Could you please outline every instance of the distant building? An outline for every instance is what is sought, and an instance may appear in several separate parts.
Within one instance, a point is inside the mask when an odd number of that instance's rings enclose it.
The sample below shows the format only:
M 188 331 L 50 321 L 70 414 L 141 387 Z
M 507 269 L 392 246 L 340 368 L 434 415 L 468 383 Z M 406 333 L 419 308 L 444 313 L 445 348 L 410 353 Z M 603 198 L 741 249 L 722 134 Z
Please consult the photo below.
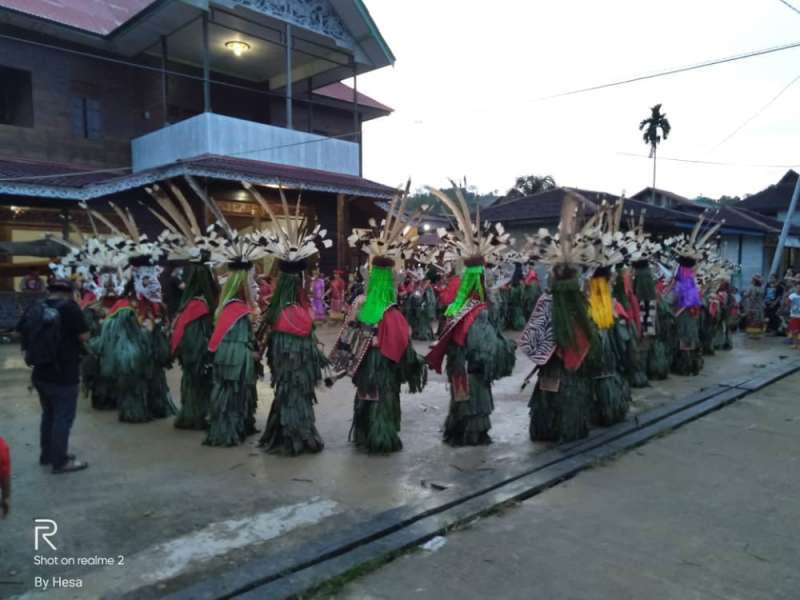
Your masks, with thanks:
M 277 200 L 276 185 L 303 191 L 308 219 L 322 223 L 336 244 L 319 258 L 323 269 L 349 266 L 351 260 L 345 239 L 351 229 L 382 213 L 373 202 L 392 197 L 392 188 L 361 178 L 363 122 L 390 114 L 392 109 L 340 82 L 394 63 L 394 56 L 361 0 L 284 0 L 275 3 L 238 0 L 161 1 L 157 0 L 38 2 L 0 1 L 0 242 L 22 242 L 40 238 L 46 233 L 68 234 L 67 222 L 85 227 L 76 203 L 83 200 L 100 209 L 110 200 L 129 207 L 141 216 L 146 228 L 158 225 L 138 203 L 150 201 L 142 186 L 170 179 L 182 187 L 184 174 L 198 177 L 234 224 L 244 230 L 267 218 L 241 191 L 240 179 L 261 186 L 267 198 Z M 38 261 L 21 257 L 0 262 L 0 280 L 8 289 L 11 277 Z M 198 216 L 205 219 L 205 210 L 195 205 Z
M 742 272 L 733 280 L 736 285 L 747 285 L 754 274 L 767 272 L 781 226 L 781 221 L 741 206 L 721 206 L 710 215 L 710 222 L 724 221 L 719 234 L 724 255 L 733 262 L 742 266 Z M 488 208 L 481 212 L 486 219 L 501 222 L 517 239 L 518 246 L 524 243 L 524 235 L 545 227 L 554 232 L 559 223 L 562 203 L 568 193 L 577 193 L 583 202 L 583 217 L 589 217 L 603 201 L 615 203 L 620 198 L 612 193 L 563 187 L 559 187 Z M 624 200 L 626 207 L 637 215 L 644 210 L 647 230 L 657 238 L 690 231 L 695 225 L 698 218 L 708 207 L 669 191 L 658 189 L 646 188 Z M 794 234 L 800 234 L 800 226 Z

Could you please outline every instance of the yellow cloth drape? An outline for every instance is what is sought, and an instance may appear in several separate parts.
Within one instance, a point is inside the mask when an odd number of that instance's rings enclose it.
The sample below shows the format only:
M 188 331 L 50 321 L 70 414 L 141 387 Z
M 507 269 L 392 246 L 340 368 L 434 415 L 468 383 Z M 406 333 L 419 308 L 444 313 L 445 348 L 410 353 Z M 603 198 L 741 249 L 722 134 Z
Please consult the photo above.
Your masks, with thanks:
M 614 317 L 613 302 L 608 278 L 604 276 L 591 277 L 589 289 L 589 301 L 590 315 L 600 330 L 606 330 L 611 328 L 614 324 Z

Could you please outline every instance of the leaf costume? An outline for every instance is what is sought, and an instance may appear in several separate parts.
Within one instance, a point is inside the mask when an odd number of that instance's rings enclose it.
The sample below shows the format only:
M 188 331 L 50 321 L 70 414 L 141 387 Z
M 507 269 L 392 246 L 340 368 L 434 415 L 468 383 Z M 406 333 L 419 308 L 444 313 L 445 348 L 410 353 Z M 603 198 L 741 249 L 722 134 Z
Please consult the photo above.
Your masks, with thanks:
M 417 355 L 411 343 L 409 325 L 397 306 L 391 260 L 384 257 L 375 257 L 370 271 L 366 297 L 356 303 L 341 332 L 330 359 L 336 370 L 350 375 L 356 388 L 350 439 L 357 447 L 369 453 L 384 454 L 402 450 L 402 442 L 399 435 L 401 427 L 400 393 L 402 384 L 408 384 L 410 393 L 422 391 L 427 379 L 427 372 L 424 361 Z
M 321 351 L 314 330 L 311 308 L 302 289 L 302 271 L 306 265 L 281 262 L 281 272 L 270 304 L 264 316 L 264 326 L 268 328 L 267 339 L 267 361 L 270 371 L 274 397 L 268 418 L 259 445 L 269 452 L 295 456 L 304 452 L 315 453 L 324 449 L 324 444 L 315 424 L 314 405 L 317 401 L 315 389 L 322 381 L 322 371 L 327 365 L 327 359 Z
M 211 355 L 207 350 L 213 327 L 212 307 L 216 306 L 218 292 L 212 271 L 204 264 L 190 264 L 186 276 L 186 284 L 173 328 L 170 344 L 171 354 L 176 357 L 182 369 L 181 386 L 181 406 L 174 423 L 175 427 L 180 429 L 203 430 L 207 427 L 207 416 L 212 385 Z

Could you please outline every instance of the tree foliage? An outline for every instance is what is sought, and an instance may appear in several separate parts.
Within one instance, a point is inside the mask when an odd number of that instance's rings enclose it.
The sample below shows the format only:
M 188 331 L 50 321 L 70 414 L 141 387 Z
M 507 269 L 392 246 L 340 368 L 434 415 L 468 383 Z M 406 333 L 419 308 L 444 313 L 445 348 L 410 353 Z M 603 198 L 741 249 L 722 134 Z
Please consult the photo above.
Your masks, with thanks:
M 665 114 L 661 112 L 662 104 L 655 104 L 651 109 L 651 116 L 642 120 L 639 125 L 639 130 L 643 132 L 643 141 L 651 147 L 650 156 L 652 158 L 658 145 L 662 140 L 666 140 L 671 130 L 671 126 Z
M 532 195 L 538 193 L 552 189 L 556 187 L 556 183 L 553 177 L 549 175 L 541 176 L 531 175 L 517 177 L 513 187 L 509 189 L 505 197 L 506 200 Z

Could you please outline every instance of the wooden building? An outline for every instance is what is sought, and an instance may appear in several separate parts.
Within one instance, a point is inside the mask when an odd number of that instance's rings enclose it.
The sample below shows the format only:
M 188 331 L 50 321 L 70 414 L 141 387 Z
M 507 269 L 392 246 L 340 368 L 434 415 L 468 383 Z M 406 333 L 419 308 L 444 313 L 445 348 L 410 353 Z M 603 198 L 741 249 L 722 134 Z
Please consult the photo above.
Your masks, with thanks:
M 68 235 L 67 221 L 83 225 L 77 203 L 84 201 L 101 210 L 110 201 L 132 208 L 154 235 L 159 228 L 140 204 L 150 202 L 142 187 L 169 179 L 183 186 L 185 174 L 198 178 L 238 227 L 253 227 L 267 218 L 242 192 L 240 180 L 262 186 L 265 197 L 277 200 L 277 185 L 303 192 L 308 218 L 324 225 L 335 245 L 319 257 L 323 270 L 352 263 L 344 240 L 351 229 L 382 213 L 374 203 L 391 197 L 393 189 L 362 178 L 362 123 L 392 113 L 390 108 L 356 91 L 358 75 L 394 63 L 394 57 L 361 0 L 284 0 L 280 2 L 241 0 L 120 0 L 110 3 L 82 0 L 55 2 L 0 0 L 0 246 L 37 239 L 46 234 Z M 5 288 L 29 265 L 48 262 L 41 257 L 0 256 L 0 280 Z M 353 88 L 340 83 L 352 77 Z

